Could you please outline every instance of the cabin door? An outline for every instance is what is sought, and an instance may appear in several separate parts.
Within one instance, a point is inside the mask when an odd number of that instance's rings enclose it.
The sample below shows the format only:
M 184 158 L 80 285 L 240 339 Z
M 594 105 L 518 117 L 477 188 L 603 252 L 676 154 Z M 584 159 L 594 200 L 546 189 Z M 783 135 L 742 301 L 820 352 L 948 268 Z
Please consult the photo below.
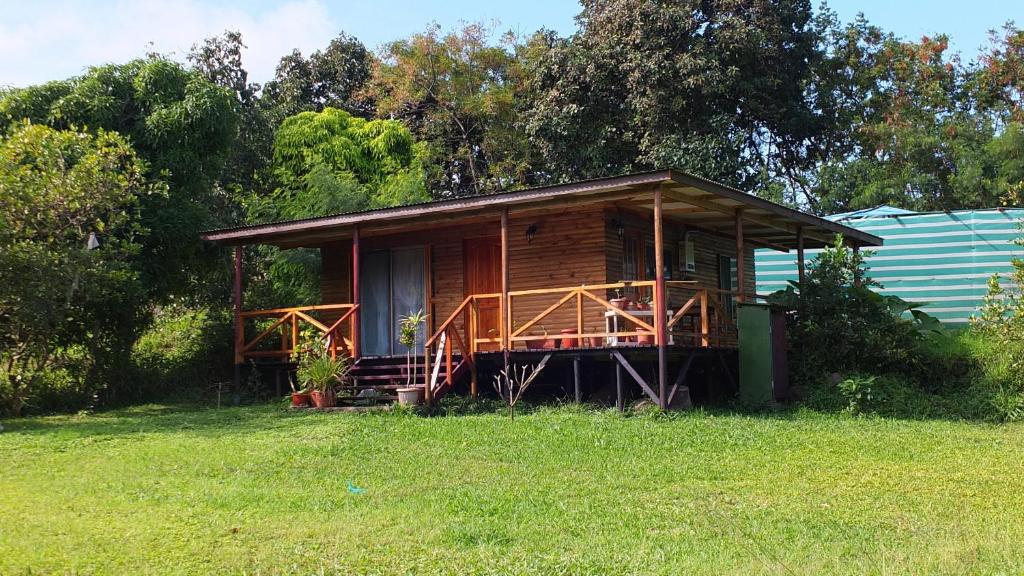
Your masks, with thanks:
M 365 356 L 405 355 L 407 349 L 398 342 L 400 321 L 404 316 L 425 308 L 425 263 L 423 247 L 372 251 L 362 254 L 360 264 L 360 306 L 361 350 Z M 422 326 L 417 336 L 417 345 L 413 352 L 417 352 L 422 348 L 424 331 Z
M 464 240 L 464 289 L 465 295 L 497 293 L 501 291 L 501 245 L 498 236 Z M 500 338 L 500 301 L 497 297 L 479 300 L 477 332 L 477 338 Z M 481 344 L 479 350 L 497 350 L 501 347 L 496 344 Z

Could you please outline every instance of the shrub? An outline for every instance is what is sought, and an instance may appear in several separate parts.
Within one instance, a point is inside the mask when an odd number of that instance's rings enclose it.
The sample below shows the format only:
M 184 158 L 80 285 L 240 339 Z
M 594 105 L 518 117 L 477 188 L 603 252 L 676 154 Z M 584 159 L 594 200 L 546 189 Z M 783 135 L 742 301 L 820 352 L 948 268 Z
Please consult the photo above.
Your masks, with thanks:
M 169 306 L 158 311 L 151 326 L 139 337 L 131 352 L 131 366 L 127 373 L 128 382 L 115 386 L 109 395 L 119 403 L 150 400 L 169 394 L 209 387 L 216 381 L 228 379 L 231 371 L 233 332 L 230 312 L 226 310 L 194 309 L 178 306 Z
M 1008 421 L 1018 421 L 1024 419 L 1024 293 L 1024 261 L 1015 257 L 1011 262 L 1014 269 L 1009 281 L 1011 289 L 1004 289 L 997 274 L 989 279 L 989 290 L 984 300 L 981 314 L 974 322 L 972 328 L 977 337 L 974 343 L 976 353 L 981 361 L 983 376 L 975 387 L 987 397 L 988 403 L 1000 419 Z M 1016 242 L 1019 246 L 1024 244 L 1019 238 Z
M 813 387 L 830 384 L 830 374 L 899 374 L 912 375 L 924 362 L 922 352 L 931 337 L 942 329 L 936 320 L 918 310 L 916 305 L 891 296 L 883 296 L 871 290 L 878 285 L 867 276 L 862 255 L 844 246 L 841 237 L 837 237 L 834 245 L 823 250 L 811 264 L 804 281 L 772 295 L 768 301 L 790 309 L 788 332 L 791 348 L 797 352 L 790 364 L 793 384 L 806 394 L 814 394 Z

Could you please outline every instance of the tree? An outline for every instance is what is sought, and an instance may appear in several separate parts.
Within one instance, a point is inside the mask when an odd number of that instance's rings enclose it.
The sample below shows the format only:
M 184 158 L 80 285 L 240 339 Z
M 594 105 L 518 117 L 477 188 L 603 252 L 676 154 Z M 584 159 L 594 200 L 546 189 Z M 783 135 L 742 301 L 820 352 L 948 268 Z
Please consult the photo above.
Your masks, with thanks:
M 371 72 L 372 56 L 362 43 L 342 32 L 325 49 L 314 52 L 307 60 L 298 49 L 281 58 L 274 79 L 265 84 L 263 97 L 265 106 L 274 110 L 278 118 L 282 119 L 306 111 L 319 112 L 329 107 L 344 110 L 354 115 L 365 117 L 371 116 L 373 111 L 372 102 L 361 97 L 360 92 L 369 79 Z
M 188 59 L 195 69 L 211 82 L 228 90 L 234 94 L 238 113 L 238 133 L 219 179 L 220 186 L 230 191 L 234 198 L 265 188 L 268 180 L 266 172 L 270 162 L 274 130 L 279 120 L 259 97 L 261 87 L 258 83 L 250 82 L 242 61 L 242 52 L 246 48 L 240 32 L 226 31 L 220 36 L 211 37 L 192 47 Z M 241 214 L 235 214 L 232 220 L 242 220 Z
M 378 115 L 400 119 L 409 126 L 418 139 L 429 144 L 430 155 L 429 186 L 436 196 L 455 196 L 504 189 L 530 183 L 532 166 L 528 142 L 518 123 L 525 101 L 519 97 L 527 84 L 526 72 L 519 64 L 517 53 L 521 48 L 512 34 L 506 34 L 497 45 L 491 43 L 492 29 L 481 24 L 468 24 L 459 31 L 441 36 L 440 26 L 432 25 L 425 32 L 385 45 L 381 59 L 375 65 L 367 92 L 376 102 Z
M 25 122 L 12 125 L 7 135 L 0 139 L 0 352 L 0 398 L 10 413 L 17 415 L 45 380 L 64 370 L 79 379 L 87 370 L 102 372 L 127 355 L 145 310 L 137 305 L 142 289 L 138 254 L 146 229 L 139 225 L 138 210 L 141 198 L 166 195 L 165 187 L 147 182 L 145 166 L 125 139 L 115 133 L 102 130 L 92 134 L 72 130 L 62 131 Z
M 767 157 L 792 142 L 803 141 L 813 126 L 804 93 L 817 43 L 809 2 L 802 0 L 687 1 L 647 0 L 584 0 L 577 33 L 565 40 L 554 40 L 537 69 L 535 102 L 527 115 L 527 130 L 553 180 L 572 180 L 672 165 L 719 181 L 751 189 L 767 189 Z
M 140 224 L 148 230 L 139 259 L 147 296 L 155 301 L 200 294 L 213 265 L 219 266 L 214 251 L 200 242 L 198 231 L 221 224 L 226 199 L 215 186 L 236 134 L 236 110 L 233 96 L 198 73 L 164 58 L 156 56 L 123 64 L 91 68 L 82 77 L 11 91 L 0 102 L 0 131 L 23 119 L 63 130 L 77 125 L 92 131 L 115 131 L 127 138 L 140 157 L 146 161 L 148 179 L 168 183 L 167 194 L 141 196 L 139 202 Z
M 339 109 L 327 108 L 320 112 L 304 112 L 285 120 L 277 131 L 274 147 L 272 169 L 277 186 L 271 195 L 264 196 L 254 195 L 246 205 L 249 221 L 260 222 L 296 219 L 413 203 L 428 200 L 423 175 L 423 147 L 415 142 L 409 130 L 396 120 L 364 120 Z M 256 266 L 250 266 L 254 277 L 251 300 L 271 306 L 318 302 L 319 295 L 319 256 L 315 251 L 262 249 Z

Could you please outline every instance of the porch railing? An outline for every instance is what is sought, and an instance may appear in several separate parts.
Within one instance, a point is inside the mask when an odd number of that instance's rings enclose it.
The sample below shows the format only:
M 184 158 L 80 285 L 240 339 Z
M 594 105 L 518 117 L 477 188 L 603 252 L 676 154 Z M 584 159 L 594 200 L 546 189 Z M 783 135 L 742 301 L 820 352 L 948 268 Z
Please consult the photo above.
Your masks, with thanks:
M 647 287 L 653 289 L 655 281 L 634 281 L 573 287 L 553 288 L 513 291 L 509 291 L 508 316 L 515 319 L 516 302 L 527 298 L 548 297 L 557 299 L 538 314 L 521 323 L 515 323 L 509 334 L 508 341 L 509 348 L 515 348 L 516 343 L 522 342 L 529 346 L 530 342 L 554 338 L 575 340 L 578 347 L 584 347 L 589 339 L 598 338 L 607 341 L 612 338 L 623 340 L 644 335 L 654 338 L 655 328 L 653 324 L 625 310 L 614 306 L 610 301 L 598 294 L 630 288 L 641 289 Z M 556 311 L 571 304 L 575 307 L 574 322 L 575 332 L 555 335 L 547 334 L 526 334 Z M 621 324 L 624 329 L 591 331 L 586 330 L 586 312 L 585 307 L 586 303 L 597 304 L 601 314 L 600 322 L 604 323 L 604 316 L 608 311 L 626 321 Z
M 456 374 L 464 366 L 473 367 L 476 353 L 481 343 L 501 342 L 501 334 L 496 339 L 489 333 L 485 339 L 478 336 L 480 302 L 486 300 L 501 299 L 501 294 L 474 294 L 466 297 L 461 303 L 425 342 L 424 346 L 425 376 L 425 397 L 429 401 L 440 387 L 454 385 Z M 432 357 L 436 364 L 432 371 L 431 366 Z M 471 392 L 476 393 L 474 380 Z M 456 352 L 460 358 L 455 359 Z M 438 380 L 442 375 L 444 380 Z M 471 373 L 475 376 L 475 369 Z
M 352 319 L 355 312 L 358 308 L 358 304 L 329 304 L 321 305 L 249 311 L 241 312 L 242 334 L 236 354 L 236 361 L 252 358 L 275 358 L 283 360 L 291 357 L 294 352 L 300 348 L 301 327 L 310 325 L 318 334 L 318 338 L 322 340 L 331 357 L 336 357 L 340 351 L 352 357 L 356 326 Z M 245 320 L 270 321 L 269 325 L 250 340 L 245 335 Z M 338 318 L 329 324 L 315 316 L 340 314 Z M 279 336 L 275 347 L 266 346 L 273 343 L 275 333 Z

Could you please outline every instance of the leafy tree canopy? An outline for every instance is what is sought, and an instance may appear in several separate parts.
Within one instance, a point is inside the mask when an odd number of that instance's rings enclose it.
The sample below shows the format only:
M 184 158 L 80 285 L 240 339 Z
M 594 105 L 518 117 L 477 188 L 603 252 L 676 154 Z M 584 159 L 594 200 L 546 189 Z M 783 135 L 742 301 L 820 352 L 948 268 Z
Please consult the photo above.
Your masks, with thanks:
M 554 41 L 537 68 L 535 104 L 528 114 L 527 131 L 542 155 L 543 167 L 560 180 L 578 179 L 671 165 L 717 180 L 751 189 L 765 187 L 763 155 L 784 144 L 802 140 L 812 126 L 803 90 L 809 83 L 817 41 L 808 0 L 727 0 L 699 1 L 583 0 L 579 31 L 568 39 Z
M 116 133 L 100 130 L 93 135 L 72 130 L 62 131 L 25 122 L 14 124 L 0 142 L 0 326 L 0 398 L 14 414 L 35 391 L 43 375 L 78 365 L 79 369 L 108 370 L 130 346 L 145 310 L 136 303 L 141 294 L 139 248 L 147 230 L 138 224 L 139 199 L 166 196 L 166 188 L 147 182 L 145 166 L 125 139 Z
M 231 94 L 207 80 L 201 75 L 166 59 L 154 56 L 120 65 L 109 65 L 91 68 L 84 76 L 8 92 L 0 101 L 0 129 L 4 129 L 23 119 L 61 129 L 79 126 L 91 130 L 115 131 L 126 137 L 148 166 L 147 175 L 150 179 L 168 182 L 167 194 L 143 196 L 140 200 L 140 224 L 151 231 L 143 246 L 144 278 L 151 294 L 158 298 L 191 293 L 210 260 L 198 238 L 199 231 L 217 224 L 223 199 L 214 186 L 236 133 L 236 106 Z
M 438 196 L 473 194 L 529 184 L 532 179 L 531 149 L 518 121 L 528 102 L 521 96 L 528 83 L 519 53 L 524 48 L 511 33 L 504 35 L 499 44 L 491 43 L 492 29 L 481 24 L 468 24 L 458 31 L 442 35 L 439 26 L 433 25 L 424 32 L 385 45 L 366 92 L 376 101 L 379 114 L 401 119 L 410 127 L 417 138 L 429 144 L 429 181 L 431 190 Z

